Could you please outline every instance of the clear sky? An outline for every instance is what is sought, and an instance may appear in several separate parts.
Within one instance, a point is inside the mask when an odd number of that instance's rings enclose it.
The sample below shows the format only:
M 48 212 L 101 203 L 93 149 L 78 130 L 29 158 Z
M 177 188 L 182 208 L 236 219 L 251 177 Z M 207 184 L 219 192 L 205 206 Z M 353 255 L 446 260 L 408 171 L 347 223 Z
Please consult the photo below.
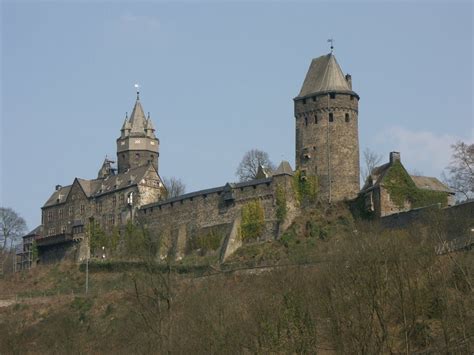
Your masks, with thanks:
M 244 153 L 252 147 L 267 151 L 276 163 L 286 158 L 294 168 L 294 134 L 293 99 L 299 92 L 311 59 L 329 52 L 327 38 L 335 38 L 335 54 L 344 72 L 352 74 L 354 90 L 360 95 L 359 129 L 361 152 L 366 146 L 384 155 L 384 162 L 392 150 L 399 151 L 408 170 L 439 177 L 450 158 L 449 145 L 458 140 L 473 142 L 473 2 L 339 2 L 329 3 L 251 1 L 230 3 L 178 2 L 23 2 L 3 1 L 1 9 L 1 205 L 12 207 L 25 217 L 30 229 L 40 223 L 40 208 L 58 184 L 69 185 L 75 177 L 95 178 L 105 156 L 115 157 L 115 145 L 126 111 L 130 112 L 136 99 L 133 84 L 140 83 L 142 105 L 150 113 L 161 142 L 160 175 L 181 177 L 189 191 L 218 186 L 235 180 L 235 170 Z

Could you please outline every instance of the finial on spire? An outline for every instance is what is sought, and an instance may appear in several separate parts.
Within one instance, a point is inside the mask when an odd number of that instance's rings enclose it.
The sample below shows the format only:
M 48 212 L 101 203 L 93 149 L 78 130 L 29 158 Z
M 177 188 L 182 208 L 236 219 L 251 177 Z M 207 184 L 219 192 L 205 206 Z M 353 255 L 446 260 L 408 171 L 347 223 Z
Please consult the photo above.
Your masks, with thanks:
M 126 112 L 126 121 L 128 118 L 128 112 Z
M 137 100 L 139 100 L 139 90 L 140 86 L 137 82 L 134 86 L 136 88 L 137 92 Z
M 148 112 L 147 118 L 150 119 L 150 112 Z
M 331 38 L 326 41 L 329 43 L 331 43 L 330 50 L 331 48 L 331 53 L 333 53 L 334 46 L 334 42 L 335 42 L 333 38 Z

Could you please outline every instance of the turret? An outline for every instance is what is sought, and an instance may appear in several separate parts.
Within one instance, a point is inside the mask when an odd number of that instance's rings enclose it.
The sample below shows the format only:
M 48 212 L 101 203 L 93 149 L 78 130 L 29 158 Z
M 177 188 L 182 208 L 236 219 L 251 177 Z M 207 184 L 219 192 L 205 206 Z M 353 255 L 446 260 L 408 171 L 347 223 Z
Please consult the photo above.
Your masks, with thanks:
M 139 92 L 137 92 L 137 98 L 133 109 L 130 118 L 126 117 L 121 129 L 121 135 L 117 140 L 117 150 L 118 172 L 121 173 L 127 170 L 152 163 L 158 172 L 159 146 L 159 140 L 155 135 L 155 130 L 151 121 L 150 117 L 146 118 L 139 97 Z
M 320 193 L 324 200 L 329 202 L 354 198 L 359 190 L 359 153 L 358 130 L 358 107 L 359 95 L 352 90 L 352 77 L 348 74 L 344 75 L 332 52 L 326 55 L 313 59 L 308 71 L 299 95 L 294 99 L 296 132 L 296 168 L 301 170 L 303 174 L 317 176 L 320 186 Z

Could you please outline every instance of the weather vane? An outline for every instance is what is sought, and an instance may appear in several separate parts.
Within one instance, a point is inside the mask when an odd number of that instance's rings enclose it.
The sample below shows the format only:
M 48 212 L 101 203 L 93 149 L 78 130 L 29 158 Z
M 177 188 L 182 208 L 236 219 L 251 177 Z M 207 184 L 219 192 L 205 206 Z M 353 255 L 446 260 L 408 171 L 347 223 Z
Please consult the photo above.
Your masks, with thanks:
M 334 42 L 335 42 L 333 38 L 331 38 L 326 41 L 329 43 L 331 43 L 330 50 L 331 48 L 331 53 L 333 52 L 334 46 Z
M 139 90 L 140 86 L 137 82 L 136 84 L 134 84 L 135 89 L 136 87 L 137 96 L 137 100 L 139 100 Z

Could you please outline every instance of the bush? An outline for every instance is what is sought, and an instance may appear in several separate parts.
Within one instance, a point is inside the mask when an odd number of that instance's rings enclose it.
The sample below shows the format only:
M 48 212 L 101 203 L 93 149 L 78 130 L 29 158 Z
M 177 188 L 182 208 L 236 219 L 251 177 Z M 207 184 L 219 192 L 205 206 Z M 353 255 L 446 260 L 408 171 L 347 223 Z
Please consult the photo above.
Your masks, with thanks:
M 293 180 L 293 187 L 297 201 L 301 204 L 302 203 L 307 202 L 311 203 L 316 201 L 319 188 L 318 184 L 318 180 L 316 176 L 307 176 L 303 175 L 301 171 L 297 170 L 294 175 Z
M 264 211 L 259 199 L 249 202 L 243 206 L 241 211 L 242 215 L 241 227 L 240 231 L 242 240 L 256 239 L 261 236 L 264 228 Z

